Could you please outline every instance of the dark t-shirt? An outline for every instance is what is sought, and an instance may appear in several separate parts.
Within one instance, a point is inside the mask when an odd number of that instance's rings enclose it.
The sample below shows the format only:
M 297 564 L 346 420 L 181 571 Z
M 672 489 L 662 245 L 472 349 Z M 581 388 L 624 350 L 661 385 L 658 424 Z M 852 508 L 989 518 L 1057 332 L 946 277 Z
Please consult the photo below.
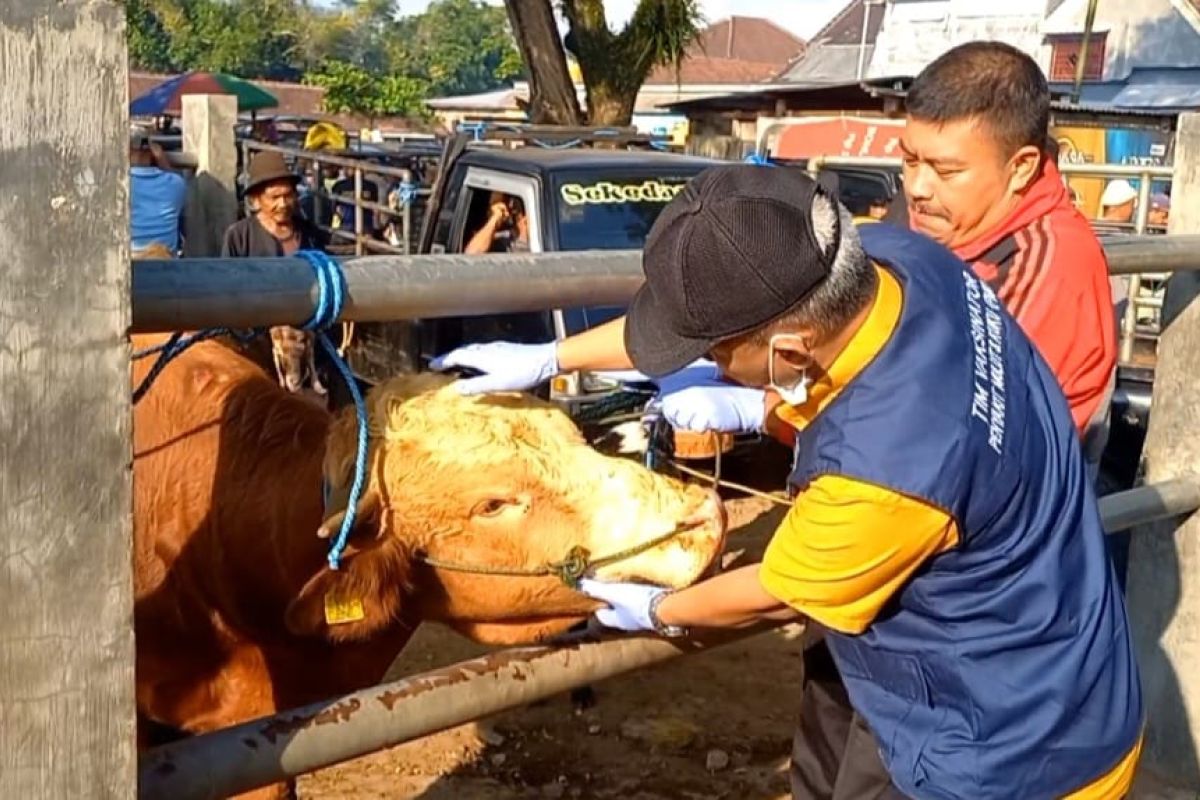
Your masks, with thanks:
M 272 235 L 260 224 L 255 216 L 250 216 L 232 225 L 226 230 L 222 250 L 222 257 L 228 258 L 251 257 L 281 257 L 285 255 L 281 242 Z M 327 244 L 327 237 L 311 223 L 302 217 L 297 217 L 293 223 L 300 236 L 300 249 L 324 249 Z

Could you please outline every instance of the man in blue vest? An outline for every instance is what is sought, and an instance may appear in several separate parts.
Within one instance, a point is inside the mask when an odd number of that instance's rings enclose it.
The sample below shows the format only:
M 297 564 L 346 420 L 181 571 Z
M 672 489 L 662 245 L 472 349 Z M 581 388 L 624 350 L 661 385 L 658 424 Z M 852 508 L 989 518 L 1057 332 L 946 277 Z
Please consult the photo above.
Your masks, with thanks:
M 645 243 L 645 282 L 625 322 L 625 346 L 633 366 L 652 377 L 671 373 L 708 354 L 728 378 L 749 387 L 772 387 L 783 399 L 780 416 L 798 430 L 793 507 L 771 541 L 762 563 L 734 570 L 677 592 L 639 584 L 584 583 L 584 590 L 607 605 L 596 616 L 609 627 L 683 635 L 690 628 L 744 626 L 763 619 L 805 618 L 822 628 L 855 710 L 873 733 L 892 784 L 879 796 L 930 798 L 1120 798 L 1129 790 L 1141 749 L 1142 701 L 1125 610 L 1106 552 L 1099 514 L 1067 402 L 1052 372 L 991 291 L 945 248 L 917 234 L 887 226 L 853 227 L 849 214 L 800 171 L 737 165 L 712 169 L 695 179 L 664 211 Z

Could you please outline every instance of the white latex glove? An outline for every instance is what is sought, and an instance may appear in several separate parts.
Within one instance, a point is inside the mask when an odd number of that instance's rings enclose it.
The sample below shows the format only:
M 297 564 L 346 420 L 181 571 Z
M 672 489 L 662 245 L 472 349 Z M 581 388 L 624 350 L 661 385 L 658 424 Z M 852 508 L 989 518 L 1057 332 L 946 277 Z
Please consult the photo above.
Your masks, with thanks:
M 668 392 L 665 388 L 651 404 L 674 428 L 697 432 L 744 433 L 761 431 L 764 425 L 765 411 L 765 393 L 762 389 L 749 388 L 719 380 L 710 380 Z
M 655 599 L 670 590 L 661 587 L 636 583 L 611 583 L 582 578 L 579 583 L 579 590 L 590 597 L 600 600 L 608 604 L 609 608 L 596 611 L 594 615 L 598 622 L 607 627 L 625 631 L 654 631 L 655 627 L 650 617 L 650 606 Z
M 506 342 L 466 345 L 432 360 L 429 367 L 439 371 L 455 367 L 462 367 L 483 371 L 485 375 L 459 380 L 454 385 L 461 394 L 470 395 L 492 392 L 521 391 L 529 390 L 558 373 L 557 342 L 533 345 L 518 344 Z

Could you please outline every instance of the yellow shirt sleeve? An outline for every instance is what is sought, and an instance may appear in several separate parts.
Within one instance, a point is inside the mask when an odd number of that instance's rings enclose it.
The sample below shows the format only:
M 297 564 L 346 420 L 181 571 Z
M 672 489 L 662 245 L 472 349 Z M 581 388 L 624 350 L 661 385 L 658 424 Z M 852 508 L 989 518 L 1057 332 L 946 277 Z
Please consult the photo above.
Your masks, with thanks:
M 760 580 L 766 592 L 829 628 L 848 634 L 859 634 L 868 627 L 886 603 L 926 560 L 958 545 L 959 533 L 952 517 L 929 504 L 884 488 L 838 475 L 818 476 L 800 496 L 771 539 L 760 570 Z

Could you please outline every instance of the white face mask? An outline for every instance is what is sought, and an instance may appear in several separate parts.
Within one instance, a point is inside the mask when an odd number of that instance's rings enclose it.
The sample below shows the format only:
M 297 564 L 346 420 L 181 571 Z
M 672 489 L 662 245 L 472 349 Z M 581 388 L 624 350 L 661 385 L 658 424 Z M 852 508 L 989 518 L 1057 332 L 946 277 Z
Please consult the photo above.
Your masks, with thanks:
M 806 369 L 802 370 L 796 381 L 791 385 L 786 387 L 779 384 L 775 379 L 776 345 L 777 341 L 782 338 L 799 338 L 792 334 L 778 334 L 770 338 L 768 346 L 768 365 L 769 387 L 779 395 L 783 402 L 791 406 L 801 406 L 808 400 L 808 388 L 810 381 Z

